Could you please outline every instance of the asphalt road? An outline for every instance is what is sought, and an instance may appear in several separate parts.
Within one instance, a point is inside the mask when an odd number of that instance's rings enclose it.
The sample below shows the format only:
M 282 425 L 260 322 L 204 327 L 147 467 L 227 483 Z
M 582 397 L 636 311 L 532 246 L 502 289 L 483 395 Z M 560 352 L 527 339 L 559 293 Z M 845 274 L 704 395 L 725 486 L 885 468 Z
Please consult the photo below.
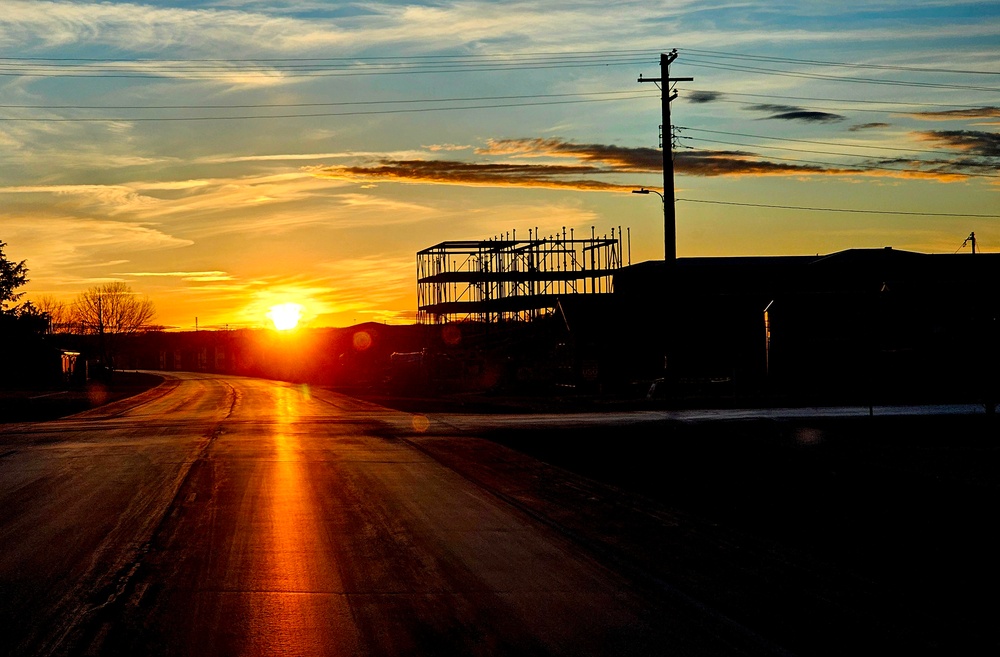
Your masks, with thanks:
M 613 492 L 473 436 L 437 438 L 435 420 L 284 382 L 179 373 L 166 384 L 131 400 L 47 424 L 0 424 L 0 650 L 15 655 L 139 654 L 188 655 L 525 655 L 782 654 L 777 644 L 709 604 L 587 538 L 586 528 Z M 575 502 L 554 508 L 535 492 L 554 487 L 596 506 L 588 513 Z M 475 477 L 458 465 L 472 456 L 493 464 Z M 676 517 L 655 517 L 664 526 L 676 527 Z
M 0 425 L 0 655 L 791 655 L 833 657 L 850 654 L 995 655 L 1000 647 L 993 623 L 1000 608 L 991 595 L 1000 582 L 997 554 L 997 419 L 974 407 L 845 409 L 488 416 L 408 413 L 306 386 L 236 377 L 173 373 L 159 388 L 60 421 Z

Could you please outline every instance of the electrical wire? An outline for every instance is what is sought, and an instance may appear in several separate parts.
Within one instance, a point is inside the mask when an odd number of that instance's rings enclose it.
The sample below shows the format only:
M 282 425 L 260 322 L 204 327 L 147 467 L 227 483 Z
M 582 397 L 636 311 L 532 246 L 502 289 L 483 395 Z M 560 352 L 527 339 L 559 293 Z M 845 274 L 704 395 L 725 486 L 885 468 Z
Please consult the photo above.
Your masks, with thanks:
M 1000 178 L 998 175 L 951 171 L 932 171 L 917 169 L 898 168 L 874 164 L 848 164 L 774 156 L 768 156 L 766 160 L 773 160 L 825 166 L 826 167 L 835 167 L 830 173 L 856 173 L 860 170 L 882 170 L 900 173 L 933 174 L 943 174 L 966 177 Z
M 834 151 L 829 151 L 802 149 L 785 146 L 771 146 L 759 144 L 749 144 L 738 142 L 732 142 L 695 137 L 691 137 L 680 135 L 679 139 L 732 146 L 739 146 L 772 150 L 777 150 L 829 155 L 835 155 L 851 157 L 878 157 L 873 155 L 866 155 L 855 153 L 849 153 Z M 933 154 L 945 154 L 944 152 L 931 150 L 921 150 L 913 149 L 915 152 Z M 912 150 L 910 149 L 894 149 L 886 147 L 885 150 Z
M 687 57 L 684 61 L 685 66 L 741 72 L 750 72 L 785 77 L 821 80 L 835 82 L 924 88 L 987 92 L 992 93 L 1000 93 L 1000 88 L 953 84 L 926 82 L 915 82 L 896 80 L 838 76 L 815 73 L 802 73 L 749 66 L 725 65 L 698 61 Z
M 85 62 L 160 62 L 215 63 L 304 62 L 344 62 L 381 61 L 399 62 L 449 60 L 476 61 L 497 59 L 518 60 L 531 60 L 556 58 L 574 60 L 605 59 L 609 56 L 639 56 L 658 57 L 660 50 L 638 49 L 625 49 L 621 50 L 603 50 L 478 54 L 473 53 L 455 54 L 434 54 L 395 56 L 290 57 L 270 58 L 187 58 L 166 60 L 149 58 L 138 58 L 127 60 L 118 58 L 64 57 L 40 57 L 34 56 L 0 57 L 0 61 Z
M 90 59 L 0 58 L 0 76 L 144 78 L 178 75 L 198 79 L 241 74 L 247 77 L 262 76 L 272 77 L 280 73 L 282 77 L 337 77 L 362 75 L 448 73 L 560 68 L 624 66 L 640 65 L 655 62 L 649 55 L 639 57 L 626 50 L 622 55 L 594 53 L 558 54 L 531 56 L 441 56 L 341 58 L 209 60 L 158 60 L 144 59 L 128 60 Z
M 632 49 L 611 50 L 539 52 L 497 54 L 434 54 L 398 56 L 288 57 L 267 58 L 263 57 L 247 58 L 190 58 L 167 60 L 144 58 L 125 60 L 116 58 L 78 57 L 42 57 L 32 56 L 0 57 L 0 62 L 57 63 L 75 62 L 84 63 L 119 63 L 123 61 L 135 63 L 160 63 L 166 61 L 193 64 L 248 63 L 259 64 L 339 62 L 424 62 L 445 61 L 455 63 L 473 63 L 497 59 L 515 61 L 581 61 L 597 59 L 605 60 L 611 57 L 655 57 L 666 50 Z M 884 70 L 939 74 L 1000 75 L 1000 71 L 990 71 L 862 63 L 834 62 L 823 60 L 793 58 L 682 47 L 678 51 L 712 59 L 726 59 L 834 67 Z
M 394 114 L 483 109 L 493 109 L 519 107 L 561 105 L 631 100 L 649 97 L 647 93 L 615 98 L 603 98 L 515 103 L 484 104 L 452 107 L 409 108 L 386 110 L 379 110 L 288 114 L 248 115 L 186 117 L 72 117 L 68 118 L 50 117 L 0 117 L 0 122 L 34 122 L 57 123 L 90 122 L 161 122 L 283 119 Z
M 675 201 L 733 206 L 753 207 L 807 211 L 871 214 L 912 216 L 951 217 L 974 218 L 1000 218 L 1000 215 L 961 213 L 939 213 L 927 212 L 870 210 L 864 209 L 797 206 L 736 202 L 683 198 L 676 198 Z
M 499 65 L 474 68 L 410 69 L 401 70 L 397 67 L 390 69 L 356 69 L 334 72 L 315 72 L 293 73 L 279 72 L 281 78 L 325 78 L 382 75 L 414 75 L 446 73 L 489 72 L 593 67 L 634 66 L 635 62 L 605 62 L 601 63 L 574 64 L 572 66 L 565 64 L 514 65 L 507 66 Z M 270 78 L 279 77 L 273 72 L 243 72 L 236 69 L 211 72 L 204 74 L 177 76 L 175 71 L 158 70 L 147 73 L 100 73 L 56 72 L 52 73 L 4 72 L 0 68 L 0 76 L 9 77 L 63 78 L 151 79 L 169 77 L 182 77 L 186 80 L 212 80 L 220 77 L 229 78 L 238 73 L 242 78 Z
M 927 150 L 891 147 L 885 147 L 866 145 L 858 145 L 847 143 L 772 136 L 697 128 L 682 126 L 674 126 L 681 131 L 690 131 L 758 139 L 832 146 L 850 148 L 874 148 L 880 150 L 885 150 L 907 152 L 923 152 L 947 155 L 967 156 L 968 152 L 939 150 Z
M 833 107 L 795 104 L 794 109 L 815 110 L 829 112 L 873 113 L 882 114 L 901 114 L 899 110 L 886 109 Z M 721 98 L 715 98 L 711 102 L 735 104 L 746 106 L 752 109 L 759 109 L 763 111 L 769 111 L 767 105 L 759 102 Z M 957 111 L 964 109 L 988 109 L 993 110 L 1000 116 L 1000 108 L 986 107 L 982 105 L 966 106 L 941 104 L 937 106 L 950 108 Z M 915 110 L 905 114 L 916 114 Z M 903 106 L 908 103 L 898 103 Z M 773 99 L 780 99 L 780 97 L 773 97 Z
M 945 73 L 954 74 L 983 75 L 1000 75 L 1000 71 L 988 71 L 931 67 L 920 67 L 896 65 L 834 62 L 821 60 L 801 59 L 751 54 L 743 54 L 720 51 L 686 48 L 679 48 L 680 52 L 689 52 L 708 57 L 714 57 L 724 59 L 733 59 L 815 65 L 820 66 L 856 68 L 939 74 Z
M 722 144 L 726 146 L 746 146 L 752 148 L 761 148 L 774 150 L 793 151 L 797 153 L 814 153 L 822 155 L 842 155 L 848 157 L 879 157 L 876 155 L 867 155 L 863 153 L 845 153 L 841 151 L 816 151 L 804 148 L 794 148 L 790 146 L 769 146 L 765 144 L 746 144 L 734 141 L 723 141 L 716 139 L 708 139 L 704 137 L 689 137 L 681 135 L 677 138 L 695 141 L 701 141 L 713 144 Z M 968 153 L 961 153 L 954 151 L 939 151 L 915 148 L 893 148 L 889 146 L 873 146 L 876 150 L 899 151 L 917 153 L 927 153 L 931 155 L 968 155 Z
M 694 89 L 686 87 L 684 92 L 693 92 L 715 94 L 726 96 L 754 97 L 767 99 L 816 101 L 825 102 L 840 102 L 852 104 L 867 104 L 940 107 L 949 108 L 974 109 L 982 108 L 982 104 L 968 105 L 945 103 L 937 103 L 864 99 L 826 98 L 775 95 L 771 94 L 756 94 L 752 93 Z M 860 111 L 855 108 L 849 108 L 849 111 Z M 714 99 L 710 102 L 719 102 Z
M 552 94 L 528 94 L 504 96 L 488 96 L 386 100 L 296 103 L 221 104 L 206 104 L 194 105 L 186 104 L 162 105 L 0 105 L 0 109 L 36 109 L 57 110 L 62 109 L 85 110 L 157 110 L 180 109 L 243 109 L 266 108 L 317 107 L 435 103 L 456 102 L 474 102 L 492 100 L 509 100 L 555 98 L 591 96 L 626 95 L 634 97 L 636 93 L 635 89 L 627 91 L 607 91 Z

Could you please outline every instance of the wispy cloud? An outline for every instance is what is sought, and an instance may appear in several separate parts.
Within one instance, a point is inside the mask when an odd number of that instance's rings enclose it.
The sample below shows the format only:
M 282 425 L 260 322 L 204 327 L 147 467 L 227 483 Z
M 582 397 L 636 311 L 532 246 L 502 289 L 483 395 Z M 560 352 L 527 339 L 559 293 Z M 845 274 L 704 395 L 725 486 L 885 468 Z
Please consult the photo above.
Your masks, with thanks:
M 434 159 L 400 160 L 383 159 L 368 165 L 327 167 L 318 171 L 318 175 L 357 182 L 377 181 L 476 186 L 533 187 L 613 192 L 634 188 L 635 184 L 618 183 L 607 178 L 627 174 L 659 173 L 662 169 L 662 154 L 658 149 L 596 144 L 582 144 L 551 138 L 490 140 L 485 147 L 476 149 L 476 154 L 488 158 L 507 157 L 505 162 L 472 162 Z M 743 150 L 685 150 L 675 154 L 674 164 L 677 174 L 705 177 L 738 176 L 846 176 L 923 178 L 949 182 L 963 179 L 977 166 L 966 160 L 877 160 L 854 165 L 791 163 Z M 996 148 L 989 133 L 925 133 L 923 138 L 953 145 L 981 156 Z M 892 170 L 892 166 L 906 166 L 910 171 Z M 554 162 L 537 163 L 532 160 L 548 158 Z M 573 160 L 571 164 L 560 163 L 565 159 Z
M 197 8 L 156 6 L 134 2 L 6 0 L 0 23 L 0 43 L 25 50 L 82 44 L 154 53 L 184 52 L 186 57 L 261 57 L 263 53 L 338 52 L 390 46 L 416 52 L 464 47 L 474 52 L 493 45 L 511 53 L 527 47 L 610 49 L 629 43 L 634 48 L 663 48 L 664 34 L 691 47 L 724 46 L 731 48 L 766 43 L 804 43 L 884 41 L 958 37 L 996 36 L 998 30 L 991 22 L 925 25 L 901 22 L 894 31 L 882 23 L 844 25 L 841 14 L 858 13 L 852 8 L 780 7 L 787 18 L 815 16 L 808 29 L 774 19 L 776 8 L 769 2 L 755 9 L 744 4 L 734 16 L 732 2 L 678 1 L 656 6 L 634 0 L 612 3 L 581 0 L 560 3 L 464 1 L 423 4 L 377 1 L 350 4 L 257 2 L 221 0 Z M 655 20 L 621 21 L 622 15 L 655 15 Z M 837 28 L 821 28 L 822 17 Z
M 81 285 L 96 280 L 95 276 L 83 272 L 123 264 L 127 262 L 119 257 L 109 261 L 108 254 L 119 256 L 123 253 L 135 255 L 190 246 L 192 241 L 171 235 L 157 226 L 145 222 L 92 219 L 62 216 L 34 216 L 5 216 L 3 222 L 4 240 L 18 245 L 20 257 L 27 259 L 33 283 L 58 286 Z M 96 277 L 102 280 L 121 280 L 117 275 L 106 274 Z
M 756 104 L 745 107 L 746 110 L 768 113 L 765 119 L 784 120 L 793 120 L 814 123 L 830 123 L 845 120 L 845 116 L 828 112 L 809 110 L 795 106 L 775 104 Z
M 424 148 L 431 152 L 442 152 L 457 151 L 470 150 L 473 148 L 469 145 L 443 144 L 437 144 L 433 145 L 425 145 Z
M 646 147 L 627 147 L 599 144 L 583 144 L 557 139 L 534 138 L 536 139 L 516 139 L 490 140 L 487 146 L 476 150 L 477 155 L 518 155 L 530 157 L 545 157 L 574 158 L 580 161 L 612 169 L 616 172 L 645 172 L 659 170 L 662 165 L 662 154 L 660 150 Z
M 35 196 L 73 199 L 61 205 L 63 212 L 79 216 L 98 215 L 141 218 L 144 223 L 172 221 L 182 223 L 203 222 L 207 217 L 224 215 L 233 221 L 239 222 L 240 217 L 231 215 L 234 208 L 244 208 L 244 219 L 251 222 L 254 208 L 289 204 L 331 193 L 331 185 L 320 183 L 308 171 L 288 171 L 281 173 L 271 173 L 224 178 L 137 181 L 125 183 L 104 185 L 43 185 L 0 187 L 0 195 Z M 279 229 L 282 223 L 276 221 L 271 223 L 272 229 Z M 307 221 L 309 217 L 301 217 L 299 221 Z
M 832 174 L 845 175 L 858 173 L 859 169 L 826 167 L 819 165 L 800 165 L 769 161 L 749 152 L 735 151 L 684 151 L 676 155 L 674 163 L 676 173 L 704 177 L 727 176 L 779 176 Z
M 260 12 L 205 8 L 200 9 L 160 7 L 134 3 L 82 2 L 58 2 L 9 0 L 5 3 L 4 17 L 0 25 L 0 41 L 47 47 L 72 45 L 83 41 L 117 47 L 126 44 L 133 49 L 153 52 L 188 47 L 203 53 L 207 47 L 221 51 L 242 52 L 249 44 L 241 41 L 251 34 L 257 33 L 256 43 L 274 47 L 275 42 L 320 41 L 330 44 L 336 42 L 337 31 L 332 25 L 310 26 L 309 21 L 295 18 L 270 16 Z
M 684 94 L 684 99 L 691 103 L 698 104 L 704 104 L 718 101 L 723 97 L 723 93 L 712 91 L 692 91 Z
M 161 272 L 123 272 L 114 274 L 115 276 L 126 277 L 134 277 L 143 278 L 147 277 L 162 278 L 175 278 L 189 282 L 210 282 L 229 281 L 235 279 L 232 275 L 222 271 L 215 270 L 211 271 L 183 271 Z
M 997 160 L 989 163 L 996 168 L 1000 168 L 1000 133 L 966 130 L 957 130 L 953 131 L 926 131 L 918 133 L 918 138 L 924 141 L 932 142 L 945 148 L 960 150 L 967 152 L 971 155 L 982 158 L 989 158 Z
M 76 204 L 80 209 L 97 210 L 112 214 L 133 211 L 139 208 L 148 208 L 157 203 L 157 199 L 143 194 L 137 189 L 128 185 L 110 185 L 80 184 L 78 185 L 39 185 L 6 187 L 0 188 L 0 194 L 29 195 L 48 195 L 56 197 L 75 197 L 80 200 Z
M 475 154 L 488 159 L 507 158 L 504 162 L 483 161 L 479 162 L 433 159 L 396 160 L 385 158 L 368 165 L 330 167 L 320 170 L 319 175 L 358 182 L 373 181 L 416 182 L 431 184 L 506 187 L 528 187 L 590 191 L 618 191 L 636 186 L 611 182 L 605 178 L 612 174 L 645 173 L 658 171 L 663 164 L 660 150 L 641 147 L 635 148 L 597 144 L 581 144 L 553 138 L 525 138 L 489 140 L 486 146 L 476 149 Z M 555 160 L 547 163 L 537 163 L 530 160 L 547 159 Z M 573 164 L 562 164 L 560 160 L 573 159 Z
M 357 159 L 383 157 L 404 158 L 420 157 L 426 155 L 428 151 L 414 149 L 383 152 L 354 150 L 310 153 L 263 153 L 247 155 L 214 155 L 197 158 L 194 162 L 198 164 L 225 164 L 263 162 L 300 162 L 304 161 Z
M 870 122 L 868 123 L 852 125 L 848 130 L 852 132 L 856 132 L 868 130 L 879 129 L 891 127 L 891 124 L 883 122 Z
M 885 158 L 866 162 L 871 168 L 859 170 L 856 175 L 872 178 L 891 178 L 907 180 L 926 180 L 946 183 L 963 182 L 969 180 L 969 174 L 975 174 L 982 173 L 983 166 L 963 159 L 923 159 L 901 158 Z
M 992 106 L 983 106 L 985 107 L 937 111 L 932 111 L 912 112 L 905 115 L 908 116 L 921 119 L 934 120 L 962 120 L 982 118 L 1000 118 L 1000 107 Z
M 576 2 L 549 8 L 530 2 L 459 2 L 428 5 L 369 2 L 345 12 L 341 6 L 317 5 L 314 10 L 277 11 L 272 3 L 241 3 L 196 8 L 152 6 L 138 3 L 7 0 L 0 23 L 0 43 L 20 46 L 24 49 L 62 47 L 84 44 L 144 52 L 184 52 L 186 57 L 194 55 L 227 58 L 260 57 L 262 53 L 341 51 L 391 44 L 420 50 L 447 48 L 470 44 L 526 42 L 556 44 L 589 39 L 594 48 L 593 36 L 613 25 L 621 10 L 602 3 Z M 279 70 L 271 70 L 262 79 L 283 77 Z M 623 25 L 617 30 L 622 36 L 635 31 Z M 615 36 L 608 35 L 607 44 L 615 43 Z M 189 76 L 198 77 L 198 71 L 188 71 Z
M 535 187 L 555 189 L 573 189 L 581 191 L 611 191 L 634 187 L 578 177 L 587 174 L 607 173 L 596 167 L 579 165 L 574 166 L 518 164 L 471 163 L 439 160 L 422 160 L 400 161 L 383 160 L 375 165 L 327 168 L 318 174 L 329 178 L 356 181 L 417 182 L 429 184 L 505 187 Z

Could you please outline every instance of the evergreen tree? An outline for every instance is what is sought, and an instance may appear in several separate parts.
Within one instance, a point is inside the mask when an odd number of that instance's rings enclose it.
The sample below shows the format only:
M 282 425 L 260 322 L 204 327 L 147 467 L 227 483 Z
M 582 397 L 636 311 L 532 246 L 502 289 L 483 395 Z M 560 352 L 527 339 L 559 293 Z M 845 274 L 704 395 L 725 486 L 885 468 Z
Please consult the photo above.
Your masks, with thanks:
M 0 241 L 0 313 L 6 313 L 14 309 L 7 307 L 16 302 L 24 294 L 15 291 L 27 282 L 27 268 L 24 261 L 16 262 L 8 259 L 4 253 L 5 242 Z

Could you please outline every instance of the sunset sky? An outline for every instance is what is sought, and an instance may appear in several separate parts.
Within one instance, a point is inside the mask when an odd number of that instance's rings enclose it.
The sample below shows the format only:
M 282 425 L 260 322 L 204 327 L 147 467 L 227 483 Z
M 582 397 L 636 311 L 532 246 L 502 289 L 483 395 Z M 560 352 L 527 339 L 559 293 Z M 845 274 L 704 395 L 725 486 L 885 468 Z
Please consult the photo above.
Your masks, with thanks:
M 862 2 L 568 1 L 563 2 L 250 0 L 117 2 L 1 0 L 0 10 L 0 234 L 7 256 L 29 266 L 28 298 L 47 296 L 68 301 L 91 285 L 120 280 L 154 300 L 158 324 L 181 328 L 264 325 L 274 304 L 299 303 L 307 326 L 344 326 L 367 321 L 411 323 L 416 309 L 415 251 L 442 241 L 487 238 L 513 230 L 576 231 L 631 229 L 631 262 L 662 258 L 662 212 L 658 197 L 629 194 L 640 185 L 660 189 L 659 89 L 636 78 L 659 76 L 658 53 L 679 49 L 670 74 L 696 78 L 678 85 L 672 120 L 680 129 L 676 168 L 679 256 L 809 254 L 883 246 L 936 253 L 955 253 L 973 230 L 983 251 L 1000 251 L 1000 5 L 996 2 L 866 0 Z

